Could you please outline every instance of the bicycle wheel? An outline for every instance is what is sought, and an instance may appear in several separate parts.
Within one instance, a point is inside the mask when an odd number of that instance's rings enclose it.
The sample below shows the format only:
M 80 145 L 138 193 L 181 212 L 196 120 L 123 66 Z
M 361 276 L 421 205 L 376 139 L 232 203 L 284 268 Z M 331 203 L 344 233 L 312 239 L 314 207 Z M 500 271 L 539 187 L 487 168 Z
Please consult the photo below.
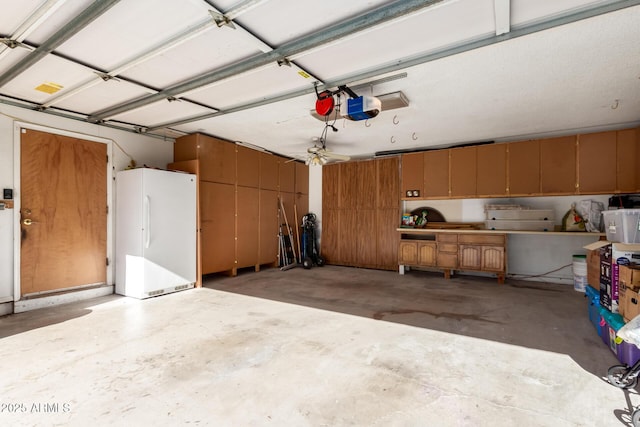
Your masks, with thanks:
M 614 365 L 608 369 L 607 376 L 610 383 L 616 387 L 624 389 L 632 388 L 636 386 L 638 381 L 637 377 L 635 378 L 623 380 L 623 376 L 628 373 L 629 367 L 625 365 Z
M 640 409 L 635 409 L 631 416 L 632 427 L 640 427 Z

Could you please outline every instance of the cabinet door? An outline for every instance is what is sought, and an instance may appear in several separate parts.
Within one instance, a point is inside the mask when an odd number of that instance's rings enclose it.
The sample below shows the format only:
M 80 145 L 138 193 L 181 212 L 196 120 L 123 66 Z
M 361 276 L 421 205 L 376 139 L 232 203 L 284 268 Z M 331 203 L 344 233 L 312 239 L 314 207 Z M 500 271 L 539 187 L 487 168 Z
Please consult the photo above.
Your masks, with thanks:
M 356 202 L 355 207 L 358 209 L 375 209 L 377 204 L 376 198 L 377 194 L 377 169 L 375 161 L 362 161 L 354 163 L 357 167 L 356 172 L 356 179 L 351 184 L 351 186 L 356 186 Z
M 340 172 L 339 181 L 339 191 L 338 208 L 353 209 L 357 208 L 358 196 L 358 175 L 359 169 L 358 162 L 347 162 L 338 164 Z
M 420 153 L 403 154 L 401 160 L 401 174 L 402 178 L 401 187 L 402 199 L 411 198 L 407 196 L 407 191 L 418 191 L 418 197 L 422 197 L 424 190 L 424 153 L 420 152 Z
M 424 153 L 424 197 L 434 198 L 437 197 L 449 197 L 449 150 L 435 150 L 433 151 L 428 151 Z
M 260 153 L 260 188 L 270 190 L 278 190 L 278 181 L 279 177 L 278 173 L 278 157 L 274 155 L 266 153 Z
M 342 264 L 342 260 L 340 255 L 339 238 L 340 229 L 339 216 L 339 209 L 323 209 L 322 222 L 322 228 L 320 246 L 320 250 L 323 257 L 327 264 Z
M 483 246 L 482 249 L 482 260 L 481 271 L 505 272 L 505 247 Z
M 394 208 L 397 210 L 400 205 L 400 187 L 399 160 L 398 156 L 382 159 L 376 160 L 377 170 L 377 207 L 380 209 Z M 396 228 L 399 221 L 396 221 Z
M 277 259 L 279 246 L 278 233 L 278 192 L 271 190 L 259 190 L 259 249 L 258 264 L 267 264 L 276 263 Z
M 399 224 L 399 208 L 396 206 L 395 208 L 381 209 L 377 209 L 377 221 L 378 229 L 373 231 L 375 233 L 377 246 L 377 261 L 376 263 L 379 268 L 391 270 L 396 270 L 398 266 L 398 246 L 400 239 L 399 233 L 396 230 Z
M 238 186 L 236 196 L 237 207 L 236 222 L 236 267 L 241 268 L 259 265 L 259 198 L 259 189 L 255 188 L 245 187 Z
M 284 192 L 291 193 L 295 192 L 295 163 L 289 159 L 279 157 L 278 159 L 279 169 L 279 191 Z
M 451 197 L 476 197 L 476 189 L 477 171 L 476 167 L 477 147 L 464 147 L 450 150 L 451 191 Z
M 295 192 L 308 195 L 309 193 L 309 167 L 303 163 L 299 162 L 294 162 L 295 168 Z
M 506 186 L 507 144 L 490 144 L 477 147 L 477 196 L 487 196 L 498 197 L 507 195 Z
M 341 209 L 339 212 L 339 242 L 338 240 L 340 256 L 343 265 L 352 266 L 357 266 L 359 257 L 358 251 L 359 231 L 359 219 L 356 211 L 351 209 Z
M 235 189 L 233 185 L 213 183 L 200 181 L 201 233 L 202 265 L 203 274 L 232 270 L 235 266 Z
M 578 137 L 578 191 L 583 194 L 613 193 L 616 189 L 616 179 L 617 175 L 616 166 L 617 157 L 616 150 L 617 140 L 615 131 L 609 131 L 580 135 Z
M 200 179 L 205 181 L 229 184 L 236 184 L 236 144 L 229 142 L 206 136 L 200 135 L 198 142 L 198 158 L 200 161 Z
M 463 269 L 479 270 L 481 269 L 482 251 L 482 246 L 464 245 L 459 245 L 458 263 L 460 269 L 465 270 Z
M 260 172 L 260 152 L 243 146 L 236 146 L 236 150 L 237 185 L 246 187 L 259 188 Z
M 436 266 L 437 262 L 436 251 L 436 242 L 418 242 L 418 264 L 424 266 Z
M 638 137 L 638 130 L 634 128 L 617 131 L 616 138 L 616 153 L 617 157 L 616 166 L 616 191 L 622 193 L 627 193 L 636 192 L 640 184 L 636 179 L 636 175 L 639 169 L 638 157 L 640 154 L 638 147 L 639 142 Z
M 360 209 L 356 212 L 354 222 L 349 222 L 352 229 L 352 235 L 356 243 L 356 259 L 355 266 L 363 268 L 375 268 L 377 265 L 377 244 L 376 233 L 379 227 L 377 223 L 377 213 L 375 209 L 368 209 L 364 210 Z
M 340 182 L 340 164 L 334 164 L 332 165 L 328 165 L 322 166 L 322 198 L 323 212 L 328 209 L 336 209 L 338 206 Z
M 511 143 L 507 144 L 508 158 L 508 193 L 512 196 L 522 196 L 535 195 L 540 193 L 540 142 L 537 140 Z
M 401 241 L 399 245 L 398 254 L 398 263 L 402 265 L 417 265 L 418 261 L 417 245 L 417 241 Z
M 568 137 L 553 138 L 540 140 L 541 193 L 551 195 L 560 195 L 575 194 L 576 190 L 576 136 L 566 136 Z

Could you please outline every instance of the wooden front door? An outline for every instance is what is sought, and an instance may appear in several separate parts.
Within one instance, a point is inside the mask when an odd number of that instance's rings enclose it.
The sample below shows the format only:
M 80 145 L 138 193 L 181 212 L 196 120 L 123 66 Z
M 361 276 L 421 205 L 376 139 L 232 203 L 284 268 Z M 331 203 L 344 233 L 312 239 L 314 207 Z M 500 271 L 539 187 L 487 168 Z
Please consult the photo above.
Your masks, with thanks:
M 28 129 L 21 129 L 21 207 L 20 296 L 48 291 L 53 291 L 106 282 L 107 190 L 107 149 L 106 144 Z

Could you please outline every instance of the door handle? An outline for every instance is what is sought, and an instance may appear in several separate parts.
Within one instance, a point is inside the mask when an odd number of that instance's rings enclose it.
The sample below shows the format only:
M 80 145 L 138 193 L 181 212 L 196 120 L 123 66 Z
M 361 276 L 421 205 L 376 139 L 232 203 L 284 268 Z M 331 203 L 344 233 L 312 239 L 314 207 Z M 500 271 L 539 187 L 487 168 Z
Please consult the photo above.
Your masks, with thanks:
M 22 221 L 22 225 L 29 226 L 33 224 L 37 222 L 29 218 L 27 218 Z

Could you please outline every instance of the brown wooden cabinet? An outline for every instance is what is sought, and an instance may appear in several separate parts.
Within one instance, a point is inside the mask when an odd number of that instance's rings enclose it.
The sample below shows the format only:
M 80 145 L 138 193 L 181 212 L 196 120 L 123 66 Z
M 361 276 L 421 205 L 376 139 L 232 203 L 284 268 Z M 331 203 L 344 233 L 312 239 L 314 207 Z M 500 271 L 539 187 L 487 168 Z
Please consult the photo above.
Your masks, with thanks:
M 236 144 L 228 141 L 225 141 L 202 134 L 193 134 L 178 138 L 174 144 L 174 162 L 196 159 L 200 161 L 200 173 L 199 180 L 204 181 L 231 184 L 236 184 Z
M 639 159 L 640 155 L 640 128 L 620 130 L 616 132 L 616 191 L 622 193 L 631 193 L 640 191 L 640 163 Z
M 544 139 L 540 140 L 540 171 L 541 193 L 547 195 L 567 195 L 576 193 L 576 136 L 567 136 L 564 137 Z
M 204 181 L 200 181 L 200 201 L 202 274 L 233 270 L 235 266 L 235 186 L 228 184 L 221 184 Z
M 577 188 L 579 193 L 586 194 L 591 194 L 608 193 L 616 189 L 617 173 L 616 167 L 617 159 L 617 149 L 616 151 L 617 140 L 615 131 L 609 131 L 607 132 L 602 132 L 578 135 L 578 179 Z
M 401 158 L 401 193 L 403 199 L 410 199 L 418 197 L 423 197 L 424 187 L 424 152 L 403 154 Z M 412 196 L 413 192 L 417 192 L 417 196 Z
M 540 194 L 540 143 L 538 140 L 507 143 L 508 171 L 507 193 L 511 196 L 528 196 Z
M 399 237 L 395 231 L 399 224 L 400 215 L 399 202 L 399 166 L 398 157 L 373 160 L 332 164 L 323 166 L 323 198 L 322 243 L 321 252 L 327 263 L 332 264 L 370 268 L 393 269 L 397 268 L 397 253 Z
M 450 150 L 434 150 L 424 152 L 424 197 L 428 198 L 449 197 L 449 160 Z
M 450 193 L 451 197 L 475 197 L 477 194 L 476 182 L 477 184 L 477 147 L 474 146 L 470 147 L 456 148 L 450 150 Z
M 403 231 L 405 239 L 400 240 L 398 261 L 400 274 L 404 274 L 405 266 L 425 266 L 436 267 L 443 270 L 446 278 L 449 278 L 452 270 L 464 270 L 488 272 L 497 274 L 499 283 L 504 283 L 507 268 L 506 253 L 506 235 L 497 233 L 471 233 L 429 230 L 430 231 Z M 413 235 L 414 239 L 407 239 L 408 235 Z
M 293 207 L 301 207 L 307 214 L 308 204 L 308 170 L 306 166 L 280 156 L 269 154 L 200 134 L 194 134 L 176 139 L 174 146 L 175 168 L 191 172 L 192 167 L 188 160 L 196 162 L 199 181 L 199 200 L 200 242 L 199 261 L 201 274 L 225 272 L 235 276 L 238 268 L 253 267 L 256 271 L 264 264 L 276 265 L 278 255 L 278 212 L 281 199 L 284 204 L 289 224 L 296 235 L 292 243 L 296 246 L 298 230 Z M 284 212 L 280 218 L 284 223 Z M 300 194 L 293 192 L 300 188 Z M 300 182 L 295 181 L 297 175 Z
M 494 197 L 507 195 L 507 144 L 489 144 L 485 145 L 477 146 L 477 155 L 476 159 L 477 167 L 477 177 L 476 192 L 478 197 Z

